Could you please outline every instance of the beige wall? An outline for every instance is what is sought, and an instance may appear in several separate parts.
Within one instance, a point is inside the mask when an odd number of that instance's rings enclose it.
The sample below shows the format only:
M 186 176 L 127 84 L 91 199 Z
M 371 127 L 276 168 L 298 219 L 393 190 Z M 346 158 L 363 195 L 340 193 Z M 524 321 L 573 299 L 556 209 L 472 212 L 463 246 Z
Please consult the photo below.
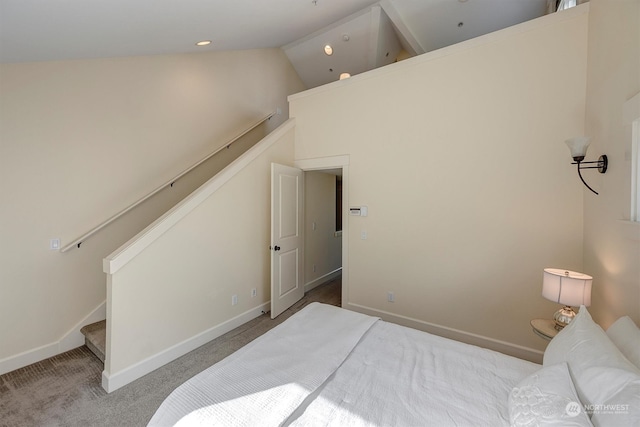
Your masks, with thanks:
M 0 328 L 0 364 L 21 354 L 52 345 L 105 300 L 105 279 L 101 266 L 103 258 L 191 191 L 189 180 L 181 181 L 157 201 L 146 203 L 140 209 L 84 243 L 81 248 L 64 254 L 49 250 L 49 239 L 59 237 L 64 245 L 166 181 L 244 129 L 254 121 L 279 107 L 283 114 L 274 118 L 252 138 L 256 139 L 285 120 L 288 115 L 286 96 L 302 89 L 302 83 L 280 49 L 56 62 L 6 64 L 0 65 L 0 178 L 2 219 L 0 224 L 3 241 L 0 257 L 0 324 L 12 326 Z
M 291 126 L 280 135 L 271 134 L 252 149 L 261 151 L 249 162 L 243 158 L 239 166 L 231 164 L 232 173 L 226 170 L 205 184 L 164 218 L 160 219 L 128 244 L 106 260 L 105 272 L 111 272 L 108 285 L 107 346 L 104 377 L 108 380 L 104 387 L 110 391 L 193 349 L 218 335 L 216 330 L 237 318 L 248 317 L 245 321 L 260 314 L 270 297 L 270 179 L 271 162 L 293 165 L 294 132 Z M 145 234 L 161 229 L 157 237 L 138 254 L 136 246 Z M 237 305 L 232 305 L 232 295 L 237 295 Z M 133 258 L 126 253 L 131 250 L 137 251 Z M 250 293 L 255 287 L 257 295 L 253 298 Z M 198 341 L 203 334 L 209 339 Z
M 348 304 L 354 308 L 372 310 L 389 318 L 408 319 L 418 326 L 436 325 L 438 330 L 454 330 L 521 348 L 537 357 L 546 343 L 531 332 L 530 319 L 550 316 L 558 307 L 540 297 L 543 267 L 582 268 L 582 191 L 572 166 L 568 165 L 564 138 L 583 132 L 584 116 L 587 21 L 588 5 L 563 12 L 290 97 L 291 116 L 296 118 L 296 160 L 346 154 L 350 156 L 348 193 L 350 206 L 368 205 L 369 217 L 349 217 L 348 256 Z M 387 291 L 395 292 L 395 302 L 387 302 Z M 361 231 L 367 231 L 367 240 L 361 240 Z
M 587 89 L 585 134 L 592 137 L 592 142 L 587 156 L 589 160 L 598 158 L 599 154 L 607 154 L 609 161 L 609 170 L 603 175 L 593 172 L 585 172 L 585 178 L 600 194 L 596 196 L 585 189 L 584 254 L 585 272 L 594 277 L 592 304 L 591 310 L 596 320 L 605 328 L 622 315 L 628 315 L 640 325 L 640 223 L 629 223 L 631 176 L 631 145 L 629 124 L 623 122 L 623 105 L 640 91 L 640 0 L 590 0 Z
M 336 176 L 325 172 L 310 171 L 305 173 L 305 284 L 309 289 L 322 283 L 324 278 L 341 267 L 342 251 L 342 238 L 335 236 L 336 218 L 335 212 L 336 206 Z

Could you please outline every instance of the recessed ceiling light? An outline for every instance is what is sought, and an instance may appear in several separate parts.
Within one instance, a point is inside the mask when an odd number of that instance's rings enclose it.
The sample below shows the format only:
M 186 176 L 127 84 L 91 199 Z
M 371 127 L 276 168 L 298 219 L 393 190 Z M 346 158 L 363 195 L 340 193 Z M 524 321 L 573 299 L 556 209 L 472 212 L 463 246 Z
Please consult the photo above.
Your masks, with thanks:
M 203 40 L 196 43 L 197 46 L 206 46 L 212 43 L 210 40 Z
M 333 54 L 333 50 L 331 46 L 327 44 L 327 45 L 324 46 L 324 51 L 326 55 L 331 56 Z
M 341 80 L 346 79 L 351 77 L 350 73 L 348 73 L 344 72 L 346 73 L 341 73 L 339 79 Z

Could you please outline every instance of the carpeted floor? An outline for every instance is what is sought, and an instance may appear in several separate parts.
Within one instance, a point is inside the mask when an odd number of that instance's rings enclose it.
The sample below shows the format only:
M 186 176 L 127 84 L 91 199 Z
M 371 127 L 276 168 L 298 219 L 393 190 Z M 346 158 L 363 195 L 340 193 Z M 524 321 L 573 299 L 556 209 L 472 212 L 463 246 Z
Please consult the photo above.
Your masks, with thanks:
M 102 363 L 84 346 L 51 358 L 0 376 L 0 427 L 27 426 L 113 426 L 124 427 L 145 426 L 167 395 L 180 384 L 233 352 L 277 325 L 308 304 L 315 301 L 340 306 L 341 302 L 341 279 L 339 278 L 320 286 L 307 293 L 303 299 L 272 321 L 268 315 L 261 316 L 245 324 L 128 385 L 108 395 L 101 386 Z

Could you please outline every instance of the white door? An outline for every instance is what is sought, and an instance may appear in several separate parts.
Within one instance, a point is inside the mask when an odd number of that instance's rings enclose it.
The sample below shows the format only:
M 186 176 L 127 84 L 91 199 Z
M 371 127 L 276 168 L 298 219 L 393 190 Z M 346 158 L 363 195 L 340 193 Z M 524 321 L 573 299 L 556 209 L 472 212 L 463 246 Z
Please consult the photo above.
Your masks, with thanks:
M 304 246 L 303 233 L 303 203 L 304 175 L 302 170 L 278 164 L 272 163 L 271 192 L 271 318 L 275 318 L 296 302 L 302 298 L 304 294 L 303 250 Z

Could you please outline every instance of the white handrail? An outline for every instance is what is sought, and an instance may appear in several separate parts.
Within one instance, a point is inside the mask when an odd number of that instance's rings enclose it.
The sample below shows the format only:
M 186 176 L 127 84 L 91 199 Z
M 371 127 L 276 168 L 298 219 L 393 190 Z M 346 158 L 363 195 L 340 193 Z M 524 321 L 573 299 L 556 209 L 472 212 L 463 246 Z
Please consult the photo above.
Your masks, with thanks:
M 60 251 L 64 253 L 75 247 L 80 247 L 81 243 L 102 229 L 162 190 L 168 186 L 171 186 L 179 179 L 224 149 L 228 148 L 236 141 L 276 114 L 276 112 L 271 112 L 253 124 L 248 128 L 233 138 L 229 141 L 171 179 L 132 204 L 122 210 L 100 224 L 62 248 Z

